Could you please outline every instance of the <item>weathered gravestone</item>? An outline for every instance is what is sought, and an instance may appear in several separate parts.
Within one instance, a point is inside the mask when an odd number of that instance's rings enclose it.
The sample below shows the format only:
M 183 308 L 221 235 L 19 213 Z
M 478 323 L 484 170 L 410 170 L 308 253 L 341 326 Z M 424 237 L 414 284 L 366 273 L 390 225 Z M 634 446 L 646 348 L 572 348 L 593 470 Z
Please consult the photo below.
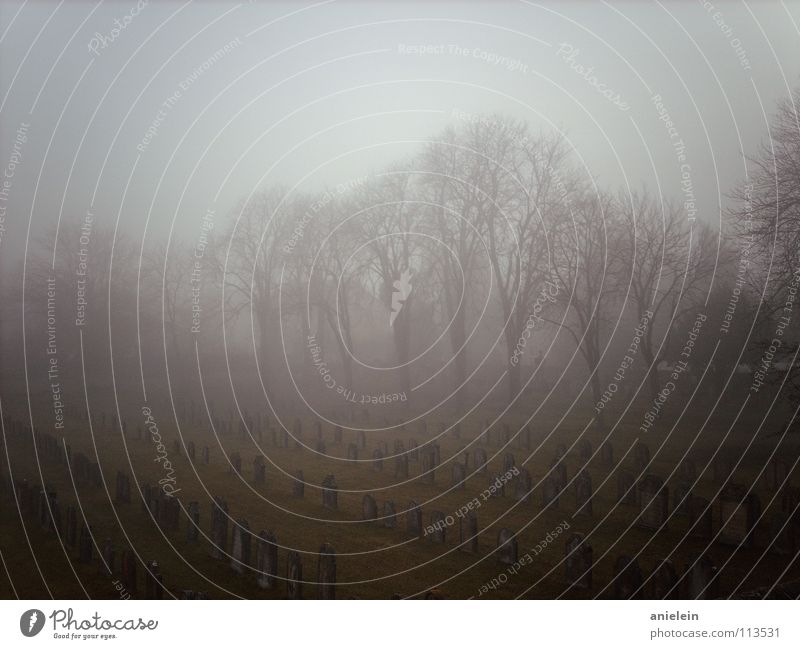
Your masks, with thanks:
M 639 484 L 640 515 L 637 522 L 637 526 L 648 529 L 658 529 L 666 524 L 668 512 L 668 488 L 660 477 L 649 473 Z
M 734 484 L 727 484 L 720 494 L 717 503 L 717 523 L 720 531 L 718 539 L 720 543 L 737 546 L 742 545 L 750 545 L 755 524 L 760 515 L 760 501 L 755 493 L 747 493 L 747 486 Z
M 292 493 L 293 497 L 298 498 L 304 498 L 304 488 L 305 484 L 304 479 L 304 475 L 302 470 L 296 470 L 293 477 L 292 486 Z
M 503 465 L 503 473 L 506 473 L 512 470 L 515 466 L 515 460 L 514 455 L 510 453 L 506 453 L 504 456 Z
M 689 532 L 690 536 L 707 541 L 711 539 L 713 530 L 713 522 L 712 509 L 708 500 L 704 498 L 695 496 L 690 496 L 689 504 L 690 527 Z
M 159 600 L 163 599 L 165 589 L 163 577 L 160 570 L 159 564 L 155 561 L 147 562 L 145 576 L 145 599 L 150 599 Z
M 377 504 L 374 498 L 371 495 L 367 494 L 362 497 L 362 520 L 367 521 L 374 521 L 377 517 Z
M 508 565 L 512 565 L 517 561 L 518 553 L 518 543 L 514 534 L 506 528 L 499 529 L 497 537 L 497 544 L 495 553 L 498 561 L 502 564 Z
M 464 465 L 455 462 L 452 467 L 452 487 L 457 490 L 464 490 L 466 486 L 466 471 Z
M 256 484 L 264 484 L 265 480 L 265 461 L 263 457 L 259 455 L 255 457 L 253 464 L 254 482 Z
M 649 447 L 641 441 L 637 441 L 633 449 L 633 464 L 635 472 L 640 473 L 644 472 L 647 468 L 650 462 L 650 454 Z
M 335 478 L 332 474 L 328 474 L 322 483 L 322 504 L 325 508 L 334 510 L 338 509 L 338 487 L 336 483 Z
M 592 483 L 590 474 L 584 469 L 577 477 L 575 482 L 576 496 L 576 514 L 593 515 L 592 496 Z
M 433 528 L 433 530 L 430 534 L 431 540 L 436 543 L 445 543 L 446 539 L 446 527 L 447 527 L 445 515 L 440 511 L 433 511 L 430 516 L 430 523 L 429 528 Z
M 613 593 L 614 599 L 640 599 L 644 596 L 642 592 L 643 576 L 641 570 L 637 561 L 626 555 L 622 555 L 615 560 L 614 569 L 614 582 Z
M 201 460 L 204 465 L 208 465 L 210 461 L 210 453 L 209 448 L 208 446 L 204 446 L 201 453 Z
M 677 514 L 688 514 L 689 512 L 692 493 L 691 494 L 692 483 L 686 480 L 681 479 L 675 486 L 673 493 L 673 511 Z
M 619 504 L 630 505 L 636 505 L 637 497 L 633 474 L 626 470 L 620 469 L 617 480 L 617 499 Z
M 210 540 L 211 544 L 211 556 L 216 559 L 220 559 L 224 558 L 227 552 L 228 506 L 226 501 L 216 496 L 213 502 Z
M 302 599 L 302 592 L 303 586 L 302 579 L 302 562 L 300 554 L 293 550 L 288 552 L 287 563 L 287 576 L 286 580 L 287 590 L 287 599 L 293 600 L 298 599 Z
M 432 485 L 435 481 L 435 466 L 436 466 L 434 453 L 430 449 L 426 449 L 422 455 L 422 465 L 420 477 L 421 482 Z
M 122 551 L 120 573 L 121 571 L 121 581 L 126 590 L 131 594 L 137 593 L 137 559 L 132 550 L 127 548 Z
M 418 537 L 422 536 L 422 511 L 415 501 L 410 501 L 406 513 L 406 524 L 407 534 L 411 536 Z
M 556 477 L 552 474 L 548 474 L 543 481 L 542 496 L 542 508 L 558 507 L 559 502 L 560 486 Z
M 358 461 L 358 448 L 356 444 L 350 443 L 347 447 L 347 460 L 354 461 Z
M 460 523 L 459 527 L 460 535 L 460 543 L 459 550 L 474 554 L 478 554 L 478 526 L 477 517 L 474 512 L 470 511 L 464 516 L 460 517 Z
M 474 467 L 477 472 L 482 475 L 486 474 L 488 470 L 488 463 L 486 451 L 483 447 L 479 447 L 475 449 L 474 456 Z
M 680 595 L 678 588 L 678 576 L 675 568 L 672 562 L 668 560 L 661 560 L 654 569 L 646 585 L 647 594 L 647 598 L 655 600 L 664 599 L 678 599 Z
M 397 455 L 394 459 L 395 464 L 394 477 L 397 478 L 409 478 L 409 462 L 408 457 L 405 453 L 401 455 Z
M 324 542 L 319 551 L 317 572 L 318 594 L 318 599 L 325 600 L 331 600 L 335 599 L 336 576 L 336 554 L 332 546 Z
M 278 561 L 278 551 L 276 538 L 272 533 L 262 530 L 259 535 L 256 553 L 257 586 L 263 589 L 270 589 L 274 587 L 277 579 Z
M 600 464 L 602 468 L 607 469 L 611 469 L 614 464 L 614 458 L 613 447 L 610 442 L 606 441 L 601 445 L 600 450 Z
M 231 555 L 231 569 L 238 574 L 243 574 L 245 567 L 250 566 L 251 534 L 247 520 L 237 520 L 233 527 Z
M 515 478 L 515 500 L 526 503 L 529 502 L 532 490 L 532 479 L 530 473 L 527 469 L 523 468 Z
M 689 565 L 687 565 L 681 580 L 681 584 L 684 590 L 683 598 L 688 599 L 716 599 L 718 596 L 718 588 L 717 577 L 718 571 L 713 560 L 710 556 L 704 555 Z
M 578 457 L 580 462 L 584 465 L 589 462 L 591 458 L 593 453 L 593 449 L 591 444 L 588 440 L 584 439 L 579 442 L 578 447 Z
M 130 504 L 131 500 L 130 485 L 130 479 L 128 475 L 118 470 L 116 478 L 116 486 L 115 501 L 120 504 Z
M 390 529 L 394 529 L 397 523 L 396 516 L 396 510 L 395 505 L 393 501 L 385 501 L 383 508 L 383 527 Z
M 574 532 L 567 540 L 565 544 L 565 576 L 567 581 L 571 586 L 580 588 L 591 589 L 592 584 L 593 551 L 591 546 L 584 541 L 583 535 Z
M 383 461 L 384 455 L 380 448 L 373 451 L 372 458 L 373 470 L 377 472 L 383 472 Z

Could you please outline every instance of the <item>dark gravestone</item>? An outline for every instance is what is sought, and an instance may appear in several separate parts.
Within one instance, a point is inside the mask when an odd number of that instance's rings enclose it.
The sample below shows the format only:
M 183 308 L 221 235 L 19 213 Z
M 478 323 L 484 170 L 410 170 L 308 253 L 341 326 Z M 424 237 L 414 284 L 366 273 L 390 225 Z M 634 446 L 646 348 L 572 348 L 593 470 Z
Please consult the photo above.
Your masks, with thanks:
M 358 461 L 358 448 L 356 444 L 350 443 L 347 448 L 347 460 L 352 461 Z
M 560 487 L 556 478 L 552 474 L 548 474 L 543 481 L 542 498 L 542 508 L 558 507 Z
M 789 470 L 787 464 L 783 460 L 777 459 L 773 459 L 767 466 L 764 471 L 763 481 L 765 490 L 770 493 L 777 493 L 784 485 L 788 483 Z
M 483 474 L 487 473 L 488 469 L 488 464 L 487 455 L 485 449 L 480 447 L 475 450 L 474 455 L 474 468 L 479 474 Z
M 395 474 L 395 478 L 409 478 L 409 464 L 408 457 L 405 453 L 401 455 L 397 455 L 394 459 L 395 463 L 395 468 L 394 472 Z
M 691 491 L 692 483 L 682 479 L 675 486 L 673 493 L 673 509 L 675 514 L 689 514 L 690 502 L 692 494 Z
M 577 476 L 575 483 L 576 487 L 576 514 L 593 515 L 592 496 L 592 482 L 588 471 L 584 470 Z
M 526 450 L 531 450 L 532 446 L 533 438 L 533 434 L 531 430 L 529 425 L 526 425 L 520 434 L 520 438 L 519 442 L 522 447 Z
M 210 453 L 209 448 L 208 446 L 204 446 L 202 450 L 201 456 L 201 460 L 203 464 L 208 465 L 210 461 Z
M 419 457 L 419 452 L 418 445 L 416 440 L 412 438 L 409 442 L 409 450 L 408 455 L 410 461 L 418 461 Z
M 116 490 L 115 499 L 118 504 L 131 504 L 130 479 L 128 475 L 118 470 L 116 480 Z
M 362 501 L 362 520 L 369 521 L 374 521 L 377 517 L 377 504 L 375 500 L 371 495 L 368 494 L 363 496 Z
M 304 498 L 304 487 L 305 485 L 303 472 L 304 471 L 300 470 L 295 471 L 292 483 L 292 493 L 293 497 L 298 498 Z
M 338 487 L 336 483 L 335 478 L 331 473 L 323 480 L 322 487 L 322 504 L 325 508 L 334 510 L 338 509 Z
M 163 577 L 160 570 L 159 564 L 154 560 L 146 564 L 145 581 L 145 599 L 159 600 L 163 599 L 165 590 Z
M 422 465 L 420 479 L 424 484 L 434 484 L 435 480 L 435 457 L 433 453 L 430 449 L 426 449 L 422 455 Z
M 593 452 L 591 443 L 588 440 L 584 439 L 579 442 L 578 447 L 578 456 L 580 463 L 584 465 L 589 462 L 592 456 Z
M 606 441 L 601 445 L 600 450 L 600 464 L 602 468 L 607 469 L 611 469 L 614 464 L 614 458 L 613 447 L 611 443 Z
M 704 555 L 690 565 L 687 566 L 682 577 L 682 584 L 685 599 L 716 599 L 718 596 L 718 588 L 717 577 L 718 571 L 713 561 L 708 555 Z
M 488 489 L 490 492 L 490 498 L 501 498 L 505 496 L 505 483 L 502 475 L 497 475 L 490 478 L 488 485 Z
M 717 522 L 720 532 L 718 538 L 719 542 L 728 545 L 750 545 L 752 540 L 752 533 L 756 521 L 760 515 L 760 503 L 758 497 L 753 493 L 747 494 L 747 489 L 744 485 L 728 484 L 722 491 L 717 502 Z
M 466 552 L 474 554 L 478 554 L 478 528 L 477 517 L 474 512 L 469 511 L 466 516 L 461 516 L 459 525 L 460 535 L 460 550 Z
M 710 540 L 712 536 L 713 526 L 713 522 L 712 509 L 708 500 L 700 497 L 691 496 L 689 508 L 690 524 L 689 534 L 693 537 L 706 541 Z
M 445 515 L 440 511 L 433 511 L 430 516 L 430 527 L 434 527 L 430 535 L 432 541 L 436 543 L 445 543 L 446 539 L 446 522 Z
M 619 504 L 630 505 L 635 505 L 637 500 L 636 489 L 634 483 L 634 478 L 633 474 L 626 470 L 622 469 L 619 472 L 617 480 L 617 499 Z
M 514 455 L 510 453 L 506 453 L 504 456 L 503 465 L 503 473 L 506 473 L 512 470 L 515 466 L 515 460 Z
M 372 457 L 373 470 L 377 472 L 383 472 L 383 460 L 384 456 L 383 452 L 379 449 L 375 449 L 373 452 Z
M 552 473 L 556 480 L 560 490 L 562 490 L 566 487 L 568 483 L 567 470 L 565 462 L 561 460 L 555 463 L 551 470 Z
M 275 536 L 270 532 L 262 531 L 259 536 L 256 554 L 257 585 L 263 589 L 270 589 L 274 587 L 277 579 L 278 559 L 278 550 Z
M 496 555 L 497 559 L 501 564 L 512 565 L 517 561 L 518 553 L 518 543 L 514 534 L 506 528 L 502 528 L 498 533 L 497 538 Z
M 297 551 L 292 550 L 288 552 L 287 563 L 287 578 L 286 582 L 287 588 L 287 599 L 293 600 L 298 599 L 302 599 L 302 561 L 300 555 Z
M 385 501 L 383 508 L 383 527 L 390 529 L 394 529 L 397 523 L 396 514 L 396 509 L 393 501 Z
M 325 600 L 331 600 L 335 599 L 336 576 L 336 555 L 332 546 L 324 542 L 319 551 L 317 572 L 318 594 L 318 599 Z
M 634 445 L 633 452 L 633 465 L 636 473 L 643 473 L 647 468 L 650 461 L 650 450 L 643 442 L 639 441 Z
M 515 499 L 520 502 L 529 502 L 532 490 L 532 480 L 529 470 L 522 468 L 515 479 Z
M 571 586 L 581 588 L 592 589 L 593 549 L 589 544 L 585 543 L 583 535 L 575 533 L 568 538 L 565 544 L 565 576 L 567 581 Z
M 643 576 L 637 561 L 629 556 L 623 555 L 618 557 L 614 565 L 614 582 L 613 593 L 614 599 L 639 599 L 643 598 L 642 588 L 643 580 Z
M 228 509 L 227 502 L 218 497 L 214 499 L 212 506 L 212 522 L 210 539 L 211 545 L 211 556 L 216 559 L 221 559 L 225 557 L 227 550 Z
M 199 504 L 195 500 L 189 503 L 187 511 L 187 540 L 191 542 L 195 542 L 199 540 L 200 518 Z
M 452 467 L 452 487 L 457 490 L 464 490 L 466 486 L 466 471 L 464 465 L 455 462 Z
M 242 462 L 240 454 L 236 452 L 230 455 L 230 465 L 231 463 L 230 473 L 240 475 L 241 471 Z
M 250 566 L 251 534 L 247 520 L 237 520 L 233 527 L 231 555 L 231 567 L 233 571 L 239 574 L 243 574 L 245 567 Z
M 419 506 L 413 501 L 409 501 L 406 517 L 406 524 L 407 534 L 414 537 L 419 537 L 422 533 L 422 512 Z
M 254 460 L 254 467 L 253 471 L 254 475 L 254 484 L 264 484 L 265 480 L 265 462 L 263 457 L 259 455 Z
M 196 455 L 196 446 L 194 441 L 189 441 L 187 445 L 187 454 L 189 459 L 194 462 Z
M 668 511 L 668 488 L 664 485 L 663 480 L 657 476 L 650 474 L 639 482 L 639 497 L 641 512 L 637 524 L 640 527 L 648 529 L 659 529 L 666 523 Z
M 137 559 L 131 549 L 123 549 L 121 556 L 121 564 L 120 568 L 122 584 L 131 595 L 137 593 Z
M 678 576 L 675 568 L 671 561 L 667 560 L 662 560 L 657 564 L 646 585 L 647 593 L 647 598 L 655 600 L 664 599 L 678 599 L 680 595 L 677 588 L 678 580 Z

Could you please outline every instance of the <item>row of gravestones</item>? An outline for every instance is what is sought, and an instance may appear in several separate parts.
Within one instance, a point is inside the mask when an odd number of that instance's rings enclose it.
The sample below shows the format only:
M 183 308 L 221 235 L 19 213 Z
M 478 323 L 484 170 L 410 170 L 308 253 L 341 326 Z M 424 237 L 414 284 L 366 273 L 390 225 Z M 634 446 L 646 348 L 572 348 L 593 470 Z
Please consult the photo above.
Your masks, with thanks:
M 668 560 L 659 561 L 646 579 L 637 559 L 622 554 L 615 560 L 611 588 L 607 595 L 616 599 L 711 599 L 717 597 L 719 592 L 717 577 L 718 572 L 714 562 L 708 555 L 703 555 L 686 567 L 682 575 L 676 569 L 673 563 Z M 580 533 L 573 533 L 565 543 L 564 569 L 566 582 L 570 587 L 591 591 L 593 587 L 593 549 Z

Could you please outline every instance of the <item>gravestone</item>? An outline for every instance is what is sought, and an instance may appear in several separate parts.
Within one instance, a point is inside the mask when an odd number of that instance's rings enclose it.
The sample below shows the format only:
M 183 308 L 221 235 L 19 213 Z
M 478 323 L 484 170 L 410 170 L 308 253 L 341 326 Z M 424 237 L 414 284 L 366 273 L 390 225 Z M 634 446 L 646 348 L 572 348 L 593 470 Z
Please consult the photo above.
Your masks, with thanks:
M 660 477 L 650 474 L 640 481 L 639 486 L 640 515 L 637 521 L 637 526 L 647 529 L 658 529 L 666 524 L 668 512 L 668 488 Z
M 302 578 L 302 562 L 300 554 L 296 551 L 292 550 L 288 552 L 287 561 L 287 576 L 286 580 L 287 590 L 287 599 L 293 600 L 302 599 L 302 591 L 303 587 Z
M 396 509 L 393 501 L 385 501 L 383 508 L 383 527 L 390 529 L 394 529 L 397 523 L 396 516 Z
M 160 570 L 159 564 L 155 561 L 147 562 L 145 576 L 145 599 L 159 600 L 163 599 L 165 589 L 163 577 Z
M 201 460 L 203 464 L 208 465 L 210 461 L 210 453 L 209 448 L 208 446 L 204 446 L 202 450 L 201 456 Z
M 708 500 L 704 498 L 695 496 L 690 496 L 689 504 L 690 527 L 689 532 L 690 536 L 706 541 L 711 540 L 713 529 L 713 520 L 712 509 Z
M 619 504 L 628 505 L 635 505 L 637 501 L 636 489 L 634 485 L 634 475 L 625 469 L 620 469 L 618 474 L 617 483 L 617 499 Z
M 518 553 L 518 543 L 514 534 L 506 528 L 499 529 L 497 537 L 496 556 L 499 563 L 507 565 L 512 565 L 517 561 Z
M 272 533 L 262 530 L 259 535 L 258 543 L 256 553 L 256 569 L 258 573 L 257 584 L 261 589 L 270 589 L 274 587 L 277 579 L 278 559 L 278 551 L 276 538 Z
M 373 470 L 377 472 L 383 472 L 383 460 L 384 456 L 383 452 L 379 449 L 375 449 L 372 455 L 373 463 Z
M 371 495 L 367 494 L 362 497 L 362 520 L 367 521 L 374 521 L 377 517 L 377 505 L 375 499 Z
M 718 587 L 717 578 L 718 570 L 710 556 L 704 555 L 690 565 L 687 565 L 681 580 L 682 585 L 684 589 L 684 599 L 716 599 L 718 596 Z
M 409 453 L 408 451 L 409 460 L 415 462 L 419 460 L 419 450 L 418 445 L 416 440 L 412 438 L 409 441 Z
M 486 474 L 488 470 L 488 464 L 487 455 L 485 449 L 481 447 L 475 448 L 474 457 L 474 467 L 477 472 L 482 475 Z
M 584 536 L 578 533 L 574 533 L 567 540 L 565 544 L 565 576 L 567 581 L 571 586 L 580 588 L 591 589 L 592 585 L 593 551 L 591 546 L 584 541 Z
M 352 461 L 358 461 L 358 448 L 356 444 L 350 443 L 347 447 L 347 460 Z
M 187 524 L 187 540 L 190 542 L 195 542 L 199 540 L 200 518 L 199 504 L 195 501 L 193 501 L 188 504 L 187 515 L 188 519 Z
M 452 467 L 452 487 L 457 490 L 464 490 L 466 486 L 466 471 L 464 465 L 455 462 Z
M 426 449 L 422 456 L 422 467 L 420 476 L 420 480 L 422 483 L 431 485 L 435 483 L 435 457 L 433 453 L 430 449 Z
M 584 469 L 577 477 L 575 482 L 576 496 L 576 514 L 593 515 L 592 496 L 592 482 L 590 474 Z
M 296 470 L 293 477 L 292 486 L 292 493 L 293 497 L 298 498 L 304 498 L 304 489 L 305 485 L 303 471 L 301 470 Z
M 532 489 L 532 479 L 530 473 L 527 469 L 523 468 L 515 478 L 515 500 L 526 503 L 530 501 Z
M 196 446 L 194 441 L 189 441 L 187 445 L 187 455 L 190 461 L 194 462 L 196 455 Z
M 242 462 L 240 454 L 236 452 L 230 455 L 230 465 L 231 463 L 230 473 L 240 475 L 241 471 Z
M 234 572 L 241 574 L 244 572 L 244 568 L 250 565 L 251 534 L 247 520 L 238 520 L 233 527 L 232 545 L 231 554 L 231 567 Z
M 691 492 L 692 483 L 686 480 L 681 479 L 675 486 L 673 493 L 673 510 L 675 514 L 688 514 L 690 506 Z
M 259 455 L 254 460 L 254 484 L 264 484 L 265 480 L 265 462 L 263 457 Z
M 750 546 L 752 541 L 752 534 L 756 521 L 760 515 L 760 502 L 756 494 L 752 493 L 748 494 L 745 485 L 728 484 L 721 492 L 717 502 L 716 512 L 717 524 L 720 530 L 718 538 L 719 543 L 737 546 L 741 545 Z
M 552 474 L 548 474 L 543 481 L 542 498 L 542 508 L 558 507 L 559 501 L 560 487 L 556 478 Z
M 398 455 L 394 458 L 395 467 L 394 474 L 394 478 L 401 478 L 401 479 L 409 477 L 409 460 L 406 454 Z
M 130 491 L 130 480 L 128 475 L 120 471 L 117 471 L 116 480 L 116 486 L 115 501 L 120 504 L 130 504 L 131 500 Z
M 614 464 L 614 460 L 613 447 L 610 442 L 606 441 L 601 445 L 600 450 L 600 463 L 601 467 L 608 470 L 612 468 Z
M 680 595 L 678 588 L 678 576 L 675 568 L 672 562 L 668 560 L 661 560 L 654 569 L 646 585 L 648 599 L 656 600 L 667 599 L 678 599 Z
M 216 559 L 220 559 L 224 558 L 227 552 L 228 506 L 226 501 L 218 497 L 215 497 L 212 506 L 212 522 L 210 539 L 211 545 L 211 556 Z
M 565 462 L 562 460 L 555 463 L 551 471 L 557 482 L 560 491 L 565 489 L 568 483 L 567 470 Z
M 533 434 L 528 424 L 522 431 L 520 435 L 520 445 L 526 450 L 531 450 L 533 439 Z
M 336 574 L 336 555 L 332 546 L 327 543 L 323 543 L 319 550 L 317 576 L 318 590 L 318 599 L 325 600 L 331 600 L 335 599 Z
M 137 558 L 131 550 L 126 548 L 122 551 L 121 558 L 121 564 L 120 568 L 122 584 L 129 593 L 133 595 L 137 592 Z
M 335 478 L 331 473 L 323 480 L 322 487 L 322 504 L 325 508 L 334 510 L 338 509 L 338 487 L 336 483 Z
M 637 560 L 626 555 L 622 555 L 615 560 L 614 569 L 614 582 L 613 593 L 614 599 L 643 599 L 642 589 L 643 576 Z
M 459 549 L 464 552 L 474 554 L 478 554 L 478 527 L 477 516 L 473 511 L 469 511 L 465 516 L 460 517 L 459 532 L 460 530 L 460 542 Z
M 514 455 L 510 453 L 506 453 L 504 456 L 503 465 L 503 473 L 506 473 L 512 470 L 515 466 L 515 460 Z
M 406 521 L 407 535 L 415 537 L 420 537 L 422 534 L 422 512 L 419 506 L 414 501 L 410 501 L 406 513 Z
M 789 473 L 788 465 L 782 460 L 777 458 L 770 461 L 764 471 L 763 482 L 765 491 L 772 493 L 777 493 L 784 485 L 788 483 L 787 477 Z
M 445 515 L 440 511 L 433 511 L 430 516 L 430 525 L 434 528 L 430 535 L 432 541 L 436 543 L 445 543 L 446 539 L 446 524 Z
M 362 450 L 366 449 L 366 436 L 364 431 L 361 430 L 357 432 L 357 441 L 358 449 Z
M 588 440 L 584 439 L 579 442 L 578 447 L 578 457 L 581 464 L 585 464 L 589 462 L 591 458 L 593 453 L 593 449 L 591 444 Z

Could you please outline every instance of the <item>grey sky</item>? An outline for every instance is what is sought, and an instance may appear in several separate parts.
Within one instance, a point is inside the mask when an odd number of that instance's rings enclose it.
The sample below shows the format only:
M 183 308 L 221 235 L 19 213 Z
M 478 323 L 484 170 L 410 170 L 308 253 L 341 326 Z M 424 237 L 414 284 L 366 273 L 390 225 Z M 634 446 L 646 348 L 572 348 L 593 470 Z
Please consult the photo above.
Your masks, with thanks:
M 64 203 L 63 218 L 74 225 L 91 205 L 100 222 L 113 223 L 130 180 L 121 216 L 123 227 L 141 238 L 150 209 L 148 232 L 161 235 L 174 223 L 182 239 L 195 240 L 205 209 L 214 204 L 220 216 L 257 186 L 281 182 L 313 190 L 368 174 L 412 153 L 460 114 L 501 112 L 523 118 L 536 127 L 565 129 L 577 157 L 605 188 L 646 183 L 680 199 L 681 166 L 673 144 L 682 138 L 699 217 L 716 223 L 719 197 L 745 175 L 741 149 L 751 153 L 766 134 L 760 101 L 767 112 L 799 82 L 800 5 L 793 3 L 679 3 L 378 2 L 274 3 L 150 2 L 110 41 L 116 18 L 122 25 L 138 4 L 128 0 L 97 4 L 69 2 L 0 3 L 2 98 L 2 167 L 7 167 L 20 123 L 31 123 L 10 190 L 0 257 L 13 260 L 22 248 L 31 212 L 34 230 L 57 221 Z M 678 136 L 671 139 L 651 98 L 659 93 Z M 618 97 L 617 105 L 603 96 L 587 76 Z

